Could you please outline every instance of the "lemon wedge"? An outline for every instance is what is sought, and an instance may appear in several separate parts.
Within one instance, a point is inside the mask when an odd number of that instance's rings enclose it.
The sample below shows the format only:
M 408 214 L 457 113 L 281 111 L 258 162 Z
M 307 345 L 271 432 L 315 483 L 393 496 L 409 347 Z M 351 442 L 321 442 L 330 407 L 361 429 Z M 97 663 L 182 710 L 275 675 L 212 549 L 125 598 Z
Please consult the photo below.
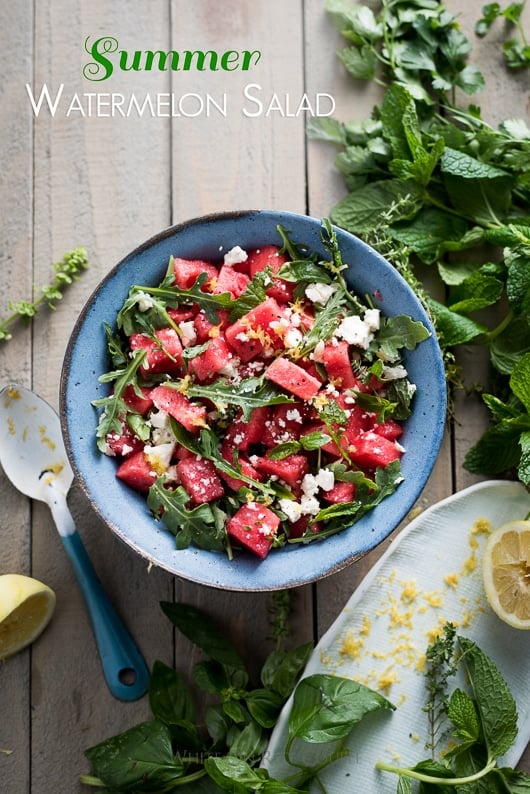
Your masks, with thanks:
M 488 601 L 493 610 L 504 622 L 518 629 L 530 629 L 530 520 L 520 520 L 506 523 L 494 530 L 488 538 L 483 554 L 483 582 Z
M 56 601 L 55 593 L 48 586 L 33 578 L 17 574 L 5 574 L 0 576 L 0 660 L 7 658 L 33 642 L 41 633 L 49 622 L 54 612 Z

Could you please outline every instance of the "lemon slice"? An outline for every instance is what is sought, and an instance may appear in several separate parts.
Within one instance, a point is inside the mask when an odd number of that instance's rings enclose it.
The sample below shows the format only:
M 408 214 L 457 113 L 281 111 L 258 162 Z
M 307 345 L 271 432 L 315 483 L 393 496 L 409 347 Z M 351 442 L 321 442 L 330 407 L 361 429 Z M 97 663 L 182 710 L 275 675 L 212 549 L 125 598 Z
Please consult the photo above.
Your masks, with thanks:
M 530 521 L 520 520 L 506 523 L 492 532 L 487 541 L 483 557 L 483 577 L 484 587 L 489 604 L 497 615 L 507 624 L 520 629 L 530 629 Z
M 54 592 L 46 585 L 30 577 L 17 574 L 5 574 L 0 576 L 0 660 L 7 658 L 33 642 L 41 633 L 49 622 L 55 609 L 56 597 Z

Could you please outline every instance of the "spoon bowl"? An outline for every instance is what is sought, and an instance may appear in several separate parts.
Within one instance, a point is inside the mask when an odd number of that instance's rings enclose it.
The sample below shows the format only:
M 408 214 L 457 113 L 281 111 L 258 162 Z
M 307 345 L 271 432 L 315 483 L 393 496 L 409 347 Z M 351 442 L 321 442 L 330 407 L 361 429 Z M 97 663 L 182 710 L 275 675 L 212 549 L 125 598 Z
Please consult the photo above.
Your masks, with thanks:
M 63 443 L 59 417 L 48 403 L 31 391 L 17 384 L 11 384 L 0 390 L 0 462 L 8 478 L 17 489 L 30 498 L 47 503 L 51 511 L 65 550 L 76 574 L 92 624 L 104 674 L 111 693 L 120 700 L 136 700 L 147 691 L 149 674 L 145 662 L 128 631 L 110 603 L 97 576 L 76 528 L 67 504 L 67 495 L 74 476 Z

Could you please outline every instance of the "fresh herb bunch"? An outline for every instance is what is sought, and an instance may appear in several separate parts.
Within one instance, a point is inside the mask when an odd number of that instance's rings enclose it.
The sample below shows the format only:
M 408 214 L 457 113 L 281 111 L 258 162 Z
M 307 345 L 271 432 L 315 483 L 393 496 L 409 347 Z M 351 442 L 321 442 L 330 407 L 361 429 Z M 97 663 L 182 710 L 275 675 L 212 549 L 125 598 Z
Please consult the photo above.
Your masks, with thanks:
M 493 24 L 499 19 L 515 28 L 516 36 L 508 38 L 503 44 L 503 52 L 506 64 L 510 69 L 517 70 L 530 67 L 530 44 L 525 33 L 521 18 L 526 4 L 526 0 L 522 2 L 511 2 L 503 9 L 498 2 L 485 4 L 482 11 L 483 17 L 475 24 L 475 32 L 477 36 L 482 37 L 486 36 Z
M 284 626 L 288 609 L 288 596 L 273 601 L 271 626 L 277 642 L 262 668 L 259 687 L 252 687 L 246 666 L 227 638 L 204 613 L 187 604 L 161 603 L 163 611 L 180 632 L 194 643 L 208 657 L 196 663 L 193 673 L 194 685 L 210 698 L 203 725 L 198 724 L 192 691 L 180 674 L 158 660 L 153 667 L 148 696 L 153 718 L 85 751 L 94 773 L 81 776 L 81 782 L 112 794 L 149 791 L 153 794 L 176 791 L 204 792 L 227 791 L 241 793 L 254 791 L 286 794 L 301 790 L 272 779 L 259 764 L 267 747 L 269 736 L 285 702 L 296 686 L 286 757 L 297 767 L 296 785 L 314 780 L 320 770 L 342 755 L 337 751 L 312 766 L 297 763 L 292 746 L 295 740 L 314 745 L 345 738 L 353 725 L 367 713 L 380 708 L 394 708 L 382 696 L 352 681 L 335 676 L 319 675 L 308 677 L 296 685 L 312 651 L 312 642 L 291 650 L 284 650 Z
M 38 312 L 42 305 L 46 305 L 53 310 L 56 306 L 56 302 L 62 299 L 64 289 L 78 279 L 83 270 L 88 268 L 87 251 L 81 247 L 65 254 L 62 260 L 53 265 L 55 274 L 52 282 L 39 289 L 38 296 L 32 301 L 10 301 L 8 305 L 9 315 L 4 319 L 0 321 L 0 341 L 9 341 L 12 337 L 10 326 L 18 319 L 28 324 Z
M 355 41 L 362 34 L 368 17 L 388 32 L 377 34 L 388 50 L 384 73 L 386 89 L 380 105 L 373 109 L 372 117 L 362 122 L 344 123 L 332 118 L 311 120 L 309 136 L 338 145 L 337 167 L 343 175 L 348 193 L 330 212 L 333 222 L 359 235 L 387 255 L 420 294 L 432 314 L 450 374 L 454 378 L 454 353 L 462 343 L 487 347 L 495 377 L 494 394 L 488 386 L 483 387 L 483 398 L 492 414 L 492 426 L 466 456 L 464 466 L 472 472 L 492 475 L 515 471 L 522 482 L 530 485 L 530 129 L 522 119 L 507 119 L 495 130 L 483 119 L 477 106 L 463 111 L 447 100 L 453 89 L 463 88 L 459 70 L 442 87 L 434 71 L 416 65 L 424 89 L 421 93 L 403 70 L 403 53 L 427 51 L 435 62 L 440 48 L 438 22 L 443 18 L 447 30 L 454 31 L 456 22 L 439 2 L 418 2 L 418 22 L 400 26 L 394 21 L 410 16 L 412 3 L 383 2 L 379 16 L 345 0 L 332 0 L 327 4 L 346 39 Z M 420 283 L 424 268 L 435 268 L 446 295 L 444 303 L 434 299 Z M 496 322 L 487 328 L 478 313 L 488 307 Z M 471 50 L 458 35 L 461 57 Z M 431 38 L 424 33 L 428 24 L 438 31 Z
M 420 794 L 437 791 L 457 790 L 497 794 L 501 792 L 525 792 L 530 790 L 530 774 L 497 765 L 497 758 L 501 757 L 510 749 L 517 735 L 517 714 L 515 702 L 502 676 L 492 660 L 472 641 L 456 634 L 455 626 L 445 623 L 443 634 L 434 640 L 427 652 L 427 684 L 429 699 L 426 710 L 436 733 L 440 733 L 442 715 L 447 719 L 455 744 L 437 760 L 434 751 L 440 737 L 426 745 L 432 749 L 432 756 L 410 768 L 396 767 L 383 762 L 377 762 L 378 769 L 399 775 L 398 791 L 402 794 L 412 794 L 412 780 L 420 781 Z M 470 693 L 457 686 L 449 695 L 447 682 L 461 668 L 470 687 Z
M 245 664 L 221 630 L 204 613 L 187 604 L 162 603 L 162 609 L 173 624 L 207 656 L 196 663 L 193 673 L 194 685 L 209 698 L 203 725 L 196 716 L 194 692 L 178 672 L 158 660 L 153 667 L 148 694 L 152 718 L 85 751 L 93 773 L 81 775 L 81 783 L 109 794 L 136 794 L 142 791 L 161 794 L 180 791 L 209 794 L 224 791 L 234 794 L 301 794 L 308 791 L 312 781 L 325 793 L 319 773 L 348 754 L 345 742 L 354 726 L 369 713 L 380 710 L 391 712 L 395 708 L 386 698 L 362 684 L 336 675 L 316 674 L 299 679 L 312 650 L 312 643 L 285 651 L 282 641 L 288 607 L 288 594 L 273 600 L 271 623 L 277 644 L 262 666 L 259 686 L 253 687 Z M 458 637 L 452 624 L 446 624 L 445 631 L 427 650 L 427 708 L 438 727 L 446 719 L 459 743 L 439 761 L 431 758 L 407 770 L 379 762 L 379 769 L 399 775 L 399 793 L 409 794 L 414 779 L 420 781 L 420 794 L 479 781 L 481 794 L 528 791 L 530 778 L 526 773 L 496 766 L 496 758 L 507 751 L 516 737 L 517 715 L 514 700 L 493 661 L 469 639 Z M 284 757 L 294 772 L 285 780 L 274 779 L 262 764 L 270 735 L 283 706 L 293 692 Z M 464 668 L 470 684 L 470 694 L 457 687 L 450 695 L 447 685 L 459 666 Z

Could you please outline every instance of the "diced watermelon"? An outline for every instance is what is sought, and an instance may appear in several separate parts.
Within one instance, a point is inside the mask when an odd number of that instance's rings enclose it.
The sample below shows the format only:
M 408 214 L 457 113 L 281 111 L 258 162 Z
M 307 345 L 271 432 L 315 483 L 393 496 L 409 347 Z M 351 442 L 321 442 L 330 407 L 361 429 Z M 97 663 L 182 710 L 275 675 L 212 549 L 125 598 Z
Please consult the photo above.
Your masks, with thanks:
M 271 409 L 269 418 L 264 424 L 261 439 L 262 443 L 268 447 L 272 447 L 276 445 L 287 441 L 298 440 L 301 434 L 306 414 L 305 405 L 300 402 L 292 402 L 294 403 L 283 404 L 275 406 Z
M 349 356 L 349 346 L 347 342 L 343 340 L 335 344 L 326 344 L 323 351 L 322 356 L 323 361 L 329 380 L 335 385 L 343 389 L 356 387 L 358 381 L 353 372 Z
M 132 410 L 137 412 L 142 415 L 145 416 L 149 410 L 153 407 L 153 402 L 151 394 L 151 389 L 144 387 L 140 388 L 141 396 L 137 394 L 131 383 L 126 388 L 123 395 L 123 399 Z
M 403 432 L 403 428 L 397 421 L 389 419 L 381 423 L 376 422 L 372 430 L 379 435 L 391 440 L 395 440 L 401 436 Z
M 120 433 L 114 431 L 107 434 L 106 441 L 110 454 L 124 457 L 128 457 L 132 454 L 138 452 L 143 449 L 144 443 L 134 433 L 126 422 L 121 422 L 122 428 Z
M 212 293 L 219 294 L 229 292 L 235 300 L 244 292 L 250 278 L 244 273 L 236 271 L 232 266 L 226 265 L 222 265 L 219 271 L 219 273 Z
M 219 334 L 221 330 L 225 327 L 228 314 L 229 313 L 225 310 L 220 309 L 217 313 L 218 317 L 218 323 L 211 323 L 203 311 L 199 312 L 194 319 L 194 325 L 197 336 L 197 342 L 201 344 Z
M 248 259 L 251 278 L 258 272 L 266 269 L 270 265 L 273 274 L 277 273 L 283 264 L 290 260 L 287 256 L 279 253 L 279 247 L 272 245 L 268 245 L 250 252 Z M 273 276 L 271 286 L 267 288 L 266 294 L 281 303 L 288 303 L 292 301 L 294 293 L 295 284 Z
M 162 328 L 155 332 L 157 341 L 144 334 L 131 334 L 130 339 L 131 350 L 146 349 L 146 357 L 139 369 L 144 374 L 175 373 L 180 371 L 183 361 L 182 355 L 183 349 L 177 332 L 172 328 Z
M 372 431 L 366 431 L 358 436 L 353 444 L 350 445 L 349 450 L 350 457 L 354 463 L 364 470 L 373 470 L 377 467 L 385 467 L 391 462 L 400 458 L 402 453 L 393 441 L 379 435 Z
M 304 476 L 309 470 L 309 466 L 308 461 L 305 455 L 297 454 L 292 454 L 280 460 L 275 460 L 268 457 L 257 457 L 256 461 L 252 458 L 253 464 L 258 471 L 268 475 L 273 475 L 282 480 L 290 486 L 294 488 L 300 485 Z
M 296 364 L 287 359 L 282 357 L 277 357 L 267 369 L 265 373 L 265 377 L 296 396 L 306 401 L 316 396 L 321 387 L 321 382 Z
M 323 491 L 322 496 L 325 500 L 333 504 L 353 501 L 355 497 L 355 484 L 350 482 L 343 482 L 339 481 L 334 484 L 333 488 L 328 491 Z
M 231 348 L 242 362 L 247 362 L 259 355 L 263 352 L 263 346 L 257 338 L 249 335 L 249 329 L 248 324 L 239 319 L 226 329 L 225 334 L 226 339 Z
M 129 457 L 124 459 L 116 471 L 116 477 L 121 480 L 134 489 L 146 493 L 156 480 L 157 476 L 156 472 L 152 469 L 143 451 L 138 451 Z
M 293 539 L 302 537 L 306 533 L 310 520 L 310 516 L 303 516 L 289 525 L 289 538 Z M 316 522 L 311 525 L 310 532 L 311 535 L 320 533 L 322 527 L 322 522 Z
M 212 461 L 194 456 L 179 460 L 176 467 L 179 480 L 192 500 L 196 504 L 200 504 L 214 500 L 224 495 L 224 488 Z
M 195 453 L 178 443 L 175 447 L 174 456 L 177 460 L 181 460 L 187 458 L 192 458 L 196 457 Z
M 233 359 L 233 354 L 230 350 L 224 337 L 221 334 L 210 341 L 206 350 L 189 361 L 189 369 L 199 381 L 206 381 L 229 364 L 230 360 Z
M 203 290 L 208 289 L 208 282 L 213 279 L 217 279 L 218 271 L 216 267 L 210 263 L 200 260 L 190 260 L 179 258 L 174 258 L 175 284 L 182 289 L 190 289 L 201 274 L 206 273 L 208 277 L 207 283 L 203 286 Z
M 241 467 L 241 473 L 260 483 L 263 479 L 263 475 L 255 469 L 249 461 L 241 456 L 238 456 L 237 462 Z M 223 472 L 219 472 L 220 476 L 232 490 L 236 491 L 245 486 L 249 486 L 247 482 L 241 479 L 235 478 Z M 231 463 L 235 462 L 234 461 L 232 454 L 228 452 L 228 448 L 226 446 L 223 453 L 223 457 Z
M 227 429 L 225 437 L 225 441 L 230 445 L 246 453 L 251 445 L 256 444 L 262 440 L 265 430 L 269 412 L 268 407 L 255 407 L 251 413 L 248 422 L 245 421 L 241 411 L 231 423 Z
M 262 559 L 266 557 L 270 550 L 280 523 L 279 517 L 268 508 L 256 502 L 251 502 L 242 506 L 227 523 L 226 529 L 228 534 L 242 545 Z
M 198 434 L 201 427 L 206 426 L 206 408 L 202 405 L 196 403 L 192 403 L 185 395 L 178 390 L 165 385 L 161 385 L 154 388 L 151 393 L 155 406 L 160 410 L 164 411 L 174 418 L 186 429 L 192 433 Z
M 198 308 L 196 305 L 192 307 L 185 307 L 181 309 L 169 308 L 166 309 L 167 313 L 174 323 L 178 325 L 181 322 L 192 320 L 196 316 Z

